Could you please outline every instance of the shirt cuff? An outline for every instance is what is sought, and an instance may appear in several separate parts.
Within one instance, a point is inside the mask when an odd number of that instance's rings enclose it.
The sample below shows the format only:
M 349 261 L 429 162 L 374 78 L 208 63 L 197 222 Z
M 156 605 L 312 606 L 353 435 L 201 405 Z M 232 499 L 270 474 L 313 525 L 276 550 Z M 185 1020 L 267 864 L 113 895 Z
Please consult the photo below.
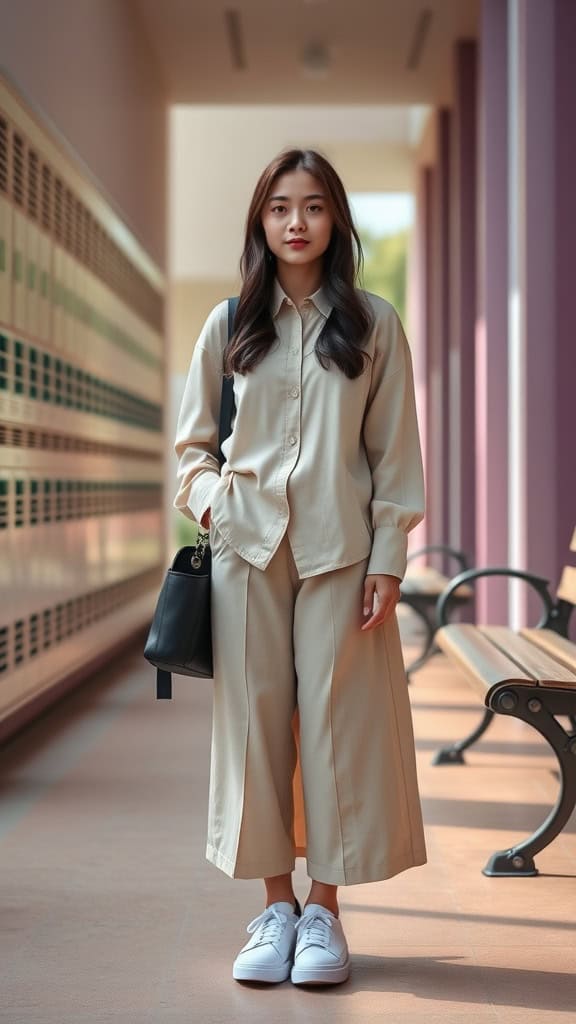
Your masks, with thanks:
M 206 471 L 194 481 L 189 497 L 188 504 L 197 523 L 201 524 L 202 519 L 207 509 L 211 507 L 213 498 L 221 478 L 219 474 L 211 471 Z
M 393 575 L 402 580 L 406 572 L 407 556 L 407 533 L 402 529 L 392 526 L 381 526 L 374 531 L 372 548 L 367 569 L 367 574 L 384 574 Z

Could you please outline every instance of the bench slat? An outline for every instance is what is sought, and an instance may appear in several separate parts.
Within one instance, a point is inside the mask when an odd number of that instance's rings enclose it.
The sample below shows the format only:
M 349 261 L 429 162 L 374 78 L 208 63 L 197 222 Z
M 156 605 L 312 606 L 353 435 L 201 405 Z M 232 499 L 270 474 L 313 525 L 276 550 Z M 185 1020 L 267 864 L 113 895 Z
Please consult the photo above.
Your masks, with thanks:
M 520 630 L 521 635 L 535 645 L 551 655 L 576 674 L 576 644 L 552 630 L 548 629 L 528 628 L 524 628 Z
M 576 688 L 576 675 L 547 652 L 538 647 L 506 626 L 480 626 L 480 632 L 505 654 L 509 656 L 524 672 L 534 677 L 540 685 L 557 686 L 565 686 L 569 688 Z
M 513 682 L 518 681 L 526 685 L 537 686 L 536 679 L 520 669 L 516 663 L 509 658 L 472 624 L 450 624 L 438 630 L 435 635 L 435 640 L 444 651 L 456 660 L 468 676 L 471 683 L 484 699 L 491 688 L 504 682 Z

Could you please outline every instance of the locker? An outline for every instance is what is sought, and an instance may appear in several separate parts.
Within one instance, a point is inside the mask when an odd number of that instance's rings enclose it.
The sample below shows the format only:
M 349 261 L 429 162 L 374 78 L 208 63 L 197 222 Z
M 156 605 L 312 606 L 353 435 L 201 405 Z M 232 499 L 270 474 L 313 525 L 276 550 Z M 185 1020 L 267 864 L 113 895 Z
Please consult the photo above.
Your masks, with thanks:
M 14 712 L 42 694 L 48 699 L 57 682 L 150 620 L 167 563 L 164 546 L 162 401 L 165 358 L 162 325 L 165 285 L 163 276 L 69 149 L 64 150 L 36 112 L 0 76 L 0 470 L 0 587 L 11 596 L 0 608 L 0 736 L 9 735 Z
M 11 205 L 0 191 L 0 323 L 8 324 L 11 320 L 12 316 L 11 288 L 12 247 L 12 212 Z

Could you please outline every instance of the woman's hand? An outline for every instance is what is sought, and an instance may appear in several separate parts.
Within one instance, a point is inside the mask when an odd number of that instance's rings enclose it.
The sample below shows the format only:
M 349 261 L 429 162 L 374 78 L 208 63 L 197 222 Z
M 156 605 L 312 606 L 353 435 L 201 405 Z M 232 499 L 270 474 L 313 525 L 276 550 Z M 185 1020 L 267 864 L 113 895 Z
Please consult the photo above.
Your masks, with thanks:
M 398 577 L 386 574 L 371 574 L 366 576 L 364 586 L 363 613 L 364 617 L 371 616 L 360 628 L 364 631 L 373 629 L 383 624 L 393 613 L 397 603 L 400 599 L 400 581 Z M 377 609 L 373 612 L 374 596 L 375 592 L 377 596 Z
M 203 515 L 201 520 L 200 525 L 203 529 L 208 530 L 210 525 L 211 517 L 211 508 L 208 508 Z

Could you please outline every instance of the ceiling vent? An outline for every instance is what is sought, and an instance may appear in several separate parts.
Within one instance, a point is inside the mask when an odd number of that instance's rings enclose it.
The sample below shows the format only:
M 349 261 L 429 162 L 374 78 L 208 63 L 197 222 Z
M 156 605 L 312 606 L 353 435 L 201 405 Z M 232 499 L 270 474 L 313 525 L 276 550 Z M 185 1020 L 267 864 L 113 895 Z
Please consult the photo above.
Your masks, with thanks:
M 240 15 L 238 9 L 227 9 L 224 14 L 228 43 L 232 66 L 237 70 L 245 70 L 247 65 L 246 60 L 242 28 Z
M 407 70 L 416 70 L 420 64 L 425 44 L 430 30 L 433 14 L 431 8 L 424 8 L 420 13 L 416 22 L 408 55 L 406 64 Z

